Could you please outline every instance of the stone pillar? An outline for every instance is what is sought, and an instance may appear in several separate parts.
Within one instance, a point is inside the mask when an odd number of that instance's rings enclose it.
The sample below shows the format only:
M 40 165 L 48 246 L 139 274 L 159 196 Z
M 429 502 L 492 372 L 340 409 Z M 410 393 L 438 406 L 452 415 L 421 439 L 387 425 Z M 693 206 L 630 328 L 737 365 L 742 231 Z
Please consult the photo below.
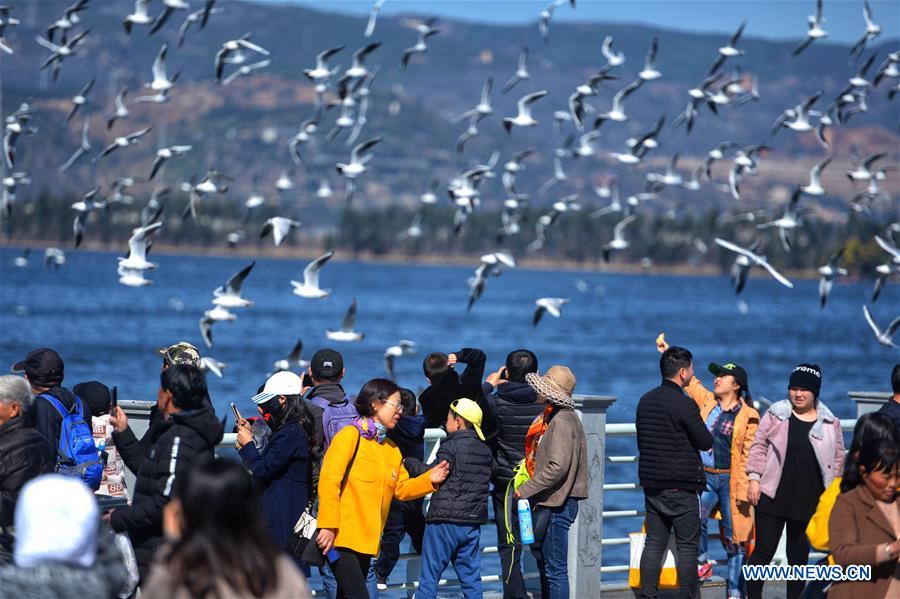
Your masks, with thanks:
M 568 541 L 568 571 L 571 597 L 599 597 L 601 584 L 600 578 L 603 500 L 603 487 L 604 481 L 607 410 L 617 399 L 613 397 L 575 395 L 576 410 L 582 420 L 587 440 L 588 462 L 588 499 L 580 501 L 578 515 L 570 530 Z
M 153 401 L 135 400 L 119 400 L 118 405 L 124 411 L 128 418 L 128 424 L 131 429 L 139 440 L 143 437 L 149 427 L 150 412 L 152 407 L 157 403 Z M 129 498 L 132 499 L 135 483 L 135 473 L 132 473 L 126 466 L 125 475 L 126 492 Z

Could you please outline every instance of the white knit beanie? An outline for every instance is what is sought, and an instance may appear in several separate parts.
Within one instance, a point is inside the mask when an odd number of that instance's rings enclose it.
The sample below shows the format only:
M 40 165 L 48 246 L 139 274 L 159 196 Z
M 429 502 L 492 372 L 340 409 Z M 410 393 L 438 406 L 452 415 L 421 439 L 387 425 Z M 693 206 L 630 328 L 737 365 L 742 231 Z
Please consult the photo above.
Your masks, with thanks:
M 88 568 L 94 565 L 99 521 L 98 507 L 93 494 L 79 479 L 50 473 L 27 483 L 18 497 L 15 514 L 16 541 L 14 551 L 14 562 L 21 567 L 32 567 L 48 563 L 64 563 Z

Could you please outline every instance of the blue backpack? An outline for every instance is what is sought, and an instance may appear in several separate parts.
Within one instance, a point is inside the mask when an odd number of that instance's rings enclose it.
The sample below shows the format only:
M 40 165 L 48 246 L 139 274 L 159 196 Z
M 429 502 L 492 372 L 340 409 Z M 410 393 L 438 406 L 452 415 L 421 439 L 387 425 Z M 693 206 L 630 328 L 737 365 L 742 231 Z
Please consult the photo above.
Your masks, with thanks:
M 57 452 L 56 471 L 64 475 L 80 478 L 91 490 L 95 491 L 99 489 L 103 471 L 103 466 L 100 453 L 94 442 L 91 428 L 84 419 L 82 401 L 76 395 L 73 409 L 69 411 L 54 397 L 47 394 L 41 394 L 57 411 L 62 419 L 60 433 L 59 446 Z
M 353 402 L 353 397 L 347 393 L 344 398 L 344 405 L 329 404 L 325 407 L 322 418 L 323 422 L 324 444 L 323 449 L 326 450 L 334 436 L 343 428 L 348 425 L 360 417 Z

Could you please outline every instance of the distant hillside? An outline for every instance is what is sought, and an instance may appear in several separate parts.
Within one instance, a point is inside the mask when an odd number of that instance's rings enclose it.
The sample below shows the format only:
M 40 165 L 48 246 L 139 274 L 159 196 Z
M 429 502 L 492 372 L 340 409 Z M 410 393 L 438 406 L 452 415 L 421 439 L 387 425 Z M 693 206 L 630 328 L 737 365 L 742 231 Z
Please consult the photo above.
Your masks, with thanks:
M 383 42 L 366 63 L 379 68 L 363 138 L 383 136 L 358 194 L 356 206 L 415 202 L 435 176 L 444 184 L 465 166 L 487 161 L 494 148 L 501 152 L 501 164 L 514 152 L 531 146 L 539 150 L 516 185 L 539 204 L 579 190 L 587 203 L 600 203 L 589 190 L 601 175 L 619 175 L 626 196 L 638 190 L 648 169 L 661 169 L 673 152 L 680 152 L 685 175 L 715 144 L 727 139 L 746 145 L 763 141 L 778 114 L 822 88 L 822 108 L 859 67 L 848 65 L 848 47 L 819 40 L 798 58 L 789 56 L 795 42 L 774 42 L 745 37 L 739 45 L 747 54 L 727 64 L 742 67 L 746 80 L 758 75 L 761 101 L 712 115 L 705 107 L 692 135 L 668 127 L 687 102 L 687 91 L 704 77 L 724 36 L 700 35 L 629 25 L 552 23 L 550 43 L 540 41 L 536 25 L 502 26 L 440 21 L 441 33 L 429 39 L 428 54 L 416 56 L 405 72 L 399 64 L 403 49 L 414 44 L 417 35 L 404 18 L 380 18 L 373 40 Z M 140 26 L 128 37 L 120 22 L 135 6 L 132 1 L 93 1 L 82 19 L 91 32 L 75 58 L 66 60 L 56 84 L 37 68 L 49 53 L 34 41 L 71 1 L 9 2 L 22 24 L 6 33 L 15 55 L 2 57 L 3 112 L 8 115 L 18 102 L 31 98 L 39 110 L 36 135 L 19 140 L 20 169 L 30 173 L 33 184 L 19 189 L 20 203 L 41 194 L 78 194 L 121 175 L 147 176 L 158 144 L 194 144 L 194 150 L 182 159 L 171 161 L 154 183 L 173 185 L 214 167 L 235 177 L 225 202 L 241 201 L 253 187 L 308 223 L 336 221 L 343 185 L 332 164 L 350 157 L 342 138 L 303 150 L 308 162 L 295 168 L 286 147 L 301 122 L 312 115 L 313 90 L 301 73 L 325 47 L 347 45 L 332 63 L 348 67 L 352 52 L 364 44 L 365 19 L 321 13 L 300 7 L 219 1 L 223 13 L 213 15 L 204 31 L 192 30 L 184 47 L 176 50 L 173 38 L 185 16 L 181 11 L 153 38 Z M 629 122 L 604 124 L 598 144 L 604 156 L 566 162 L 570 179 L 541 198 L 534 192 L 553 172 L 552 153 L 565 136 L 553 133 L 552 112 L 566 109 L 570 92 L 605 63 L 599 47 L 607 34 L 628 59 L 615 73 L 621 78 L 590 101 L 598 113 L 608 109 L 614 92 L 636 78 L 651 40 L 658 36 L 661 79 L 647 83 L 627 100 Z M 823 215 L 843 213 L 853 189 L 843 176 L 851 156 L 885 150 L 897 161 L 900 98 L 889 103 L 885 83 L 869 96 L 869 109 L 834 134 L 835 160 L 824 176 L 830 196 L 821 202 Z M 826 153 L 811 133 L 783 132 L 775 139 L 775 151 L 764 155 L 759 174 L 744 181 L 747 206 L 785 199 L 787 188 L 801 182 L 812 164 Z M 124 148 L 95 164 L 85 160 L 61 176 L 56 169 L 78 145 L 83 114 L 63 126 L 71 97 L 92 77 L 98 78 L 89 106 L 94 154 L 117 136 L 154 123 L 156 131 L 136 147 Z M 213 60 L 222 42 L 246 34 L 272 52 L 272 66 L 226 87 L 213 84 Z M 163 42 L 169 42 L 168 72 L 183 71 L 168 104 L 131 104 L 132 116 L 109 132 L 104 127 L 118 87 L 128 85 L 130 101 L 147 93 L 151 65 Z M 668 118 L 660 147 L 635 171 L 605 158 L 605 152 L 622 150 L 624 139 L 649 129 L 661 114 Z M 494 114 L 480 124 L 481 135 L 469 143 L 462 159 L 454 154 L 455 140 L 466 126 L 451 119 L 478 102 L 483 82 L 494 76 Z M 501 118 L 512 114 L 522 93 L 547 88 L 551 95 L 534 106 L 539 127 L 504 133 Z M 666 190 L 666 204 L 731 204 L 729 197 L 707 186 L 701 193 Z M 529 46 L 531 78 L 504 96 L 499 89 L 513 72 L 521 46 Z M 483 185 L 483 201 L 494 204 L 504 198 L 498 178 Z M 274 181 L 286 170 L 298 186 L 277 200 Z M 314 191 L 325 177 L 337 191 L 330 202 L 315 199 Z M 888 51 L 897 50 L 897 39 L 875 44 L 876 68 Z M 884 184 L 895 198 L 899 195 L 896 173 Z M 321 130 L 327 132 L 339 111 L 327 111 Z M 136 196 L 145 197 L 153 186 L 136 187 Z M 211 197 L 210 209 L 223 200 Z

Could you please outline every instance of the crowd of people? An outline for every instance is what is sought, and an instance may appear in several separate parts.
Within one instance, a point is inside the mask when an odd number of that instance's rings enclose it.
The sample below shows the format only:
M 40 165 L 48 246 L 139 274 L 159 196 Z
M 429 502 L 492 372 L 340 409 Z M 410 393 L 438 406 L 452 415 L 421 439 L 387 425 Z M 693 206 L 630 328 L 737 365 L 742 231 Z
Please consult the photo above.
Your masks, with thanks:
M 226 429 L 213 407 L 196 347 L 182 341 L 162 349 L 158 391 L 146 432 L 138 439 L 113 390 L 95 380 L 64 388 L 64 361 L 54 349 L 38 348 L 12 367 L 19 375 L 0 376 L 0 596 L 43 597 L 70 596 L 73 588 L 94 597 L 310 597 L 307 579 L 317 567 L 327 598 L 371 598 L 386 589 L 405 535 L 422 560 L 416 597 L 436 598 L 443 573 L 452 564 L 465 598 L 482 597 L 481 530 L 493 505 L 504 598 L 528 598 L 520 562 L 527 545 L 538 563 L 541 598 L 569 598 L 568 534 L 588 493 L 588 446 L 573 396 L 577 379 L 571 369 L 557 364 L 540 373 L 537 356 L 526 348 L 510 352 L 503 365 L 485 377 L 486 355 L 477 348 L 427 355 L 422 364 L 428 387 L 418 396 L 389 379 L 372 378 L 354 395 L 343 389 L 344 359 L 335 349 L 318 350 L 305 373 L 273 373 L 250 399 L 257 413 L 244 415 L 233 405 L 238 460 L 214 455 Z M 691 352 L 658 339 L 662 383 L 641 397 L 636 415 L 640 483 L 645 496 L 645 539 L 640 559 L 640 595 L 656 598 L 664 557 L 673 535 L 679 595 L 694 598 L 712 569 L 708 521 L 715 517 L 727 561 L 725 576 L 727 597 L 762 597 L 763 581 L 745 581 L 742 566 L 770 564 L 784 532 L 788 564 L 807 564 L 811 542 L 834 565 L 872 565 L 871 580 L 825 584 L 787 582 L 787 597 L 900 597 L 900 502 L 896 501 L 900 472 L 900 364 L 892 372 L 893 397 L 880 412 L 860 417 L 849 451 L 845 451 L 840 421 L 820 399 L 823 372 L 814 364 L 800 364 L 789 374 L 788 399 L 772 404 L 761 417 L 751 397 L 748 371 L 734 363 L 710 363 L 711 391 L 695 375 Z M 424 430 L 441 427 L 447 434 L 426 464 Z M 523 502 L 531 528 L 519 527 Z M 133 488 L 126 489 L 125 468 L 135 475 Z

